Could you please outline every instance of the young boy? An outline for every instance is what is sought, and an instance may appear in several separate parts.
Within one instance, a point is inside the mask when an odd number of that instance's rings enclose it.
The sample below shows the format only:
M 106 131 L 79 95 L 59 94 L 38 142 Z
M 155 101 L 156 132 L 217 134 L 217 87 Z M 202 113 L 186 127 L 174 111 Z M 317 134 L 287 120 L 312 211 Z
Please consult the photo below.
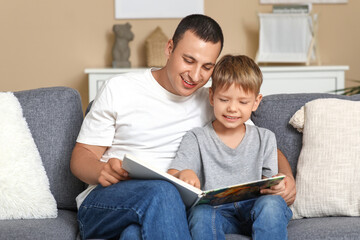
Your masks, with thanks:
M 209 99 L 214 111 L 215 120 L 202 128 L 196 128 L 190 131 L 184 136 L 174 161 L 170 166 L 169 173 L 194 186 L 205 190 L 212 189 L 273 176 L 278 173 L 277 153 L 275 136 L 271 131 L 244 123 L 250 118 L 252 112 L 256 110 L 262 98 L 259 93 L 262 80 L 262 74 L 259 68 L 253 60 L 245 56 L 235 56 L 227 55 L 222 58 L 215 67 L 212 77 L 212 85 L 209 91 Z M 287 239 L 287 225 L 292 215 L 283 198 L 277 195 L 264 195 L 258 198 L 214 207 L 206 204 L 197 206 L 191 209 L 188 217 L 190 230 L 193 239 L 225 239 L 225 234 L 236 233 L 248 235 L 252 235 L 253 239 Z

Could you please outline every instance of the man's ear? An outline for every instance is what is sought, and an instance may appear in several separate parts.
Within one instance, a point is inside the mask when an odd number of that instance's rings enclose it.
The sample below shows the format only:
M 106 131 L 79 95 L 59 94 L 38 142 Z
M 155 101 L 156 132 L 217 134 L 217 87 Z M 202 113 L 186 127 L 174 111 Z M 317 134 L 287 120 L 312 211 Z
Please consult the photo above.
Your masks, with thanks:
M 211 88 L 209 88 L 209 101 L 211 106 L 214 106 L 214 103 L 213 92 Z
M 165 52 L 166 57 L 169 58 L 171 53 L 172 53 L 173 49 L 173 41 L 171 38 L 167 43 L 166 45 Z
M 256 111 L 262 99 L 262 94 L 258 94 L 255 100 L 255 102 L 253 106 L 252 111 Z

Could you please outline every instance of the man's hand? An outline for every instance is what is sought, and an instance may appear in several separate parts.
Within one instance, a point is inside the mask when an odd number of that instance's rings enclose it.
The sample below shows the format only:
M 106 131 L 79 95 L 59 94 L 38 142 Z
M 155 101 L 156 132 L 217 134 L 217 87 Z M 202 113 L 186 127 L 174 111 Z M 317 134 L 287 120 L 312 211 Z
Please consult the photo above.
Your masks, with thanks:
M 295 201 L 296 193 L 296 187 L 294 178 L 292 176 L 288 176 L 284 174 L 279 173 L 279 174 L 275 176 L 281 175 L 285 175 L 285 178 L 277 185 L 273 186 L 269 189 L 263 189 L 261 190 L 261 194 L 266 194 L 279 195 L 284 199 L 288 206 L 290 206 Z
M 99 175 L 98 182 L 104 187 L 106 187 L 117 183 L 123 180 L 127 180 L 129 179 L 128 174 L 128 172 L 123 169 L 122 166 L 122 161 L 116 158 L 110 158 L 106 164 L 105 163 L 100 173 L 100 177 Z

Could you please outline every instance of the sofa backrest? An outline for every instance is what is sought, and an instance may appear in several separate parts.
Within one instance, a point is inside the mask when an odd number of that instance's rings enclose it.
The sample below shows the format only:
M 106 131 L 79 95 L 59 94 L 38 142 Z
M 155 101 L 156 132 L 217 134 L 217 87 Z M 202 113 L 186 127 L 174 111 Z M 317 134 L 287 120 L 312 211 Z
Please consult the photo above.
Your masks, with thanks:
M 338 98 L 356 101 L 360 101 L 360 94 L 351 96 L 347 96 L 321 93 L 311 93 L 309 94 L 280 94 L 264 96 L 256 112 L 252 114 L 251 118 L 255 125 L 266 128 L 274 132 L 276 136 L 278 148 L 282 151 L 289 161 L 294 176 L 296 176 L 296 170 L 298 158 L 302 147 L 302 135 L 289 124 L 289 121 L 293 114 L 309 101 L 321 98 Z M 338 124 L 344 124 L 343 122 Z
M 22 107 L 24 116 L 25 117 L 32 135 L 41 157 L 50 183 L 50 189 L 56 200 L 59 209 L 65 209 L 76 210 L 75 198 L 86 187 L 83 183 L 73 176 L 70 170 L 70 160 L 73 148 L 83 120 L 83 115 L 81 101 L 79 93 L 73 89 L 65 87 L 52 87 L 16 92 L 14 94 L 18 99 Z

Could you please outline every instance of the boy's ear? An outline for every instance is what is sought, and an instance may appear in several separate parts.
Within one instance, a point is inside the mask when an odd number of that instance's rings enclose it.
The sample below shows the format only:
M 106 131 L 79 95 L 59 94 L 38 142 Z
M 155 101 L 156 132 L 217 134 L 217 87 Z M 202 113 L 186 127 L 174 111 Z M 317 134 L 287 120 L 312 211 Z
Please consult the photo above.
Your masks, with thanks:
M 173 41 L 171 38 L 167 43 L 165 50 L 165 54 L 167 58 L 169 58 L 171 53 L 172 53 L 173 49 Z
M 209 101 L 211 106 L 214 106 L 214 103 L 213 92 L 211 88 L 209 88 Z
M 262 94 L 258 94 L 256 98 L 255 97 L 255 102 L 253 106 L 252 111 L 256 111 L 262 99 Z

